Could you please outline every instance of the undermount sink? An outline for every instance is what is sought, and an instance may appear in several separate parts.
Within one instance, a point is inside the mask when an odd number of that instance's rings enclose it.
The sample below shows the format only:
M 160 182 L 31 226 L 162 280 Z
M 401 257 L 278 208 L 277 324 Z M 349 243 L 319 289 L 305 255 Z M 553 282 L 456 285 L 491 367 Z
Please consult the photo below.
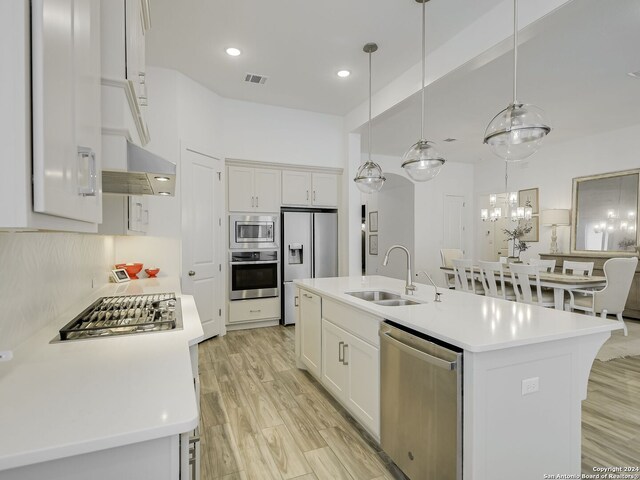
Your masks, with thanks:
M 363 300 L 368 301 L 383 306 L 404 306 L 420 304 L 422 302 L 402 298 L 400 295 L 394 293 L 383 291 L 358 291 L 356 292 L 347 292 L 347 294 Z
M 347 294 L 366 301 L 374 302 L 386 300 L 394 300 L 401 299 L 401 296 L 397 294 L 384 291 L 357 291 L 355 292 L 347 292 Z

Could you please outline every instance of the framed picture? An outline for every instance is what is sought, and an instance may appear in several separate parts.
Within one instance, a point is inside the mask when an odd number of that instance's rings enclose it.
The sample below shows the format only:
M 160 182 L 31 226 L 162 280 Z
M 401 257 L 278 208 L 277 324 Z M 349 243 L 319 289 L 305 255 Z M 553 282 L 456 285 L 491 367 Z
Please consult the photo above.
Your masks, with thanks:
M 371 211 L 373 212 L 369 212 L 369 231 L 372 232 L 378 232 L 378 211 Z
M 112 277 L 115 282 L 116 283 L 120 283 L 127 282 L 131 279 L 130 278 L 126 270 L 124 269 L 116 269 L 112 270 Z
M 378 255 L 378 235 L 369 235 L 369 254 L 372 255 Z
M 528 220 L 522 220 L 520 221 L 523 226 L 527 224 L 531 225 L 532 227 L 531 231 L 523 236 L 520 240 L 527 242 L 539 242 L 539 217 L 535 216 Z
M 518 193 L 518 206 L 523 207 L 527 206 L 529 204 L 532 208 L 532 214 L 539 214 L 539 188 L 531 188 L 533 189 L 521 190 Z

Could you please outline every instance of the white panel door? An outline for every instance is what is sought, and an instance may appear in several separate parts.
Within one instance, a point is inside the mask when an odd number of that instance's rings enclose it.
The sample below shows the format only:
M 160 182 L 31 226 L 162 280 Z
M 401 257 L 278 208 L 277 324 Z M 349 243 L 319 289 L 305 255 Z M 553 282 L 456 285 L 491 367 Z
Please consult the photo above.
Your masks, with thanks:
M 313 173 L 312 178 L 312 205 L 317 206 L 335 207 L 338 203 L 338 184 L 337 175 L 331 174 L 327 174 Z
M 442 248 L 449 249 L 456 249 L 465 250 L 465 244 L 464 240 L 465 232 L 465 226 L 464 222 L 465 214 L 464 210 L 465 206 L 465 200 L 464 196 L 444 195 L 444 218 L 443 241 Z
M 255 200 L 253 193 L 254 173 L 254 169 L 245 167 L 231 166 L 228 169 L 228 210 L 231 212 L 249 212 L 254 210 Z
M 222 174 L 223 164 L 218 158 L 183 147 L 181 156 L 182 224 L 183 261 L 182 268 L 182 289 L 185 294 L 193 294 L 206 338 L 220 334 L 222 329 L 222 316 L 224 284 L 222 280 L 221 256 L 222 244 Z
M 102 219 L 100 162 L 101 146 L 100 51 L 100 0 L 32 0 L 32 59 L 34 211 L 52 215 L 100 224 Z
M 254 169 L 254 183 L 255 211 L 268 213 L 279 212 L 281 203 L 281 174 L 280 170 L 260 169 Z
M 309 172 L 292 171 L 284 170 L 282 173 L 282 205 L 301 205 L 303 206 L 311 204 L 311 173 Z
M 310 372 L 319 377 L 321 373 L 321 359 L 322 355 L 321 332 L 321 297 L 302 290 L 300 293 L 299 302 L 301 337 L 301 360 L 306 365 Z
M 343 401 L 345 400 L 347 384 L 347 366 L 344 362 L 343 356 L 346 332 L 327 320 L 323 319 L 322 322 L 322 382 L 326 389 L 328 390 L 339 399 Z

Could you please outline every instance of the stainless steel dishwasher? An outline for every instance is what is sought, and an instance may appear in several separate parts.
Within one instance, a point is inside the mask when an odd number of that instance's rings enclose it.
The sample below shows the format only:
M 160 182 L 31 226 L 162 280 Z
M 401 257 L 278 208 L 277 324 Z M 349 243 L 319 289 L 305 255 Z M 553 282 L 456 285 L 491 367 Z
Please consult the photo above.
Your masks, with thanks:
M 462 480 L 462 369 L 463 355 L 461 349 L 407 330 L 385 320 L 380 326 L 381 353 L 381 447 L 411 480 Z

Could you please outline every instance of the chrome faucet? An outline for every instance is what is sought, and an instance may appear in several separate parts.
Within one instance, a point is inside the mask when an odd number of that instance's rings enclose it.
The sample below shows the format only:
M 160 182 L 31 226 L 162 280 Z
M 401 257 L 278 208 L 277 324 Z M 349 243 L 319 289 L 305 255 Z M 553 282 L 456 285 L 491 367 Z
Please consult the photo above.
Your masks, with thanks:
M 405 289 L 405 294 L 407 295 L 411 294 L 412 296 L 416 289 L 415 285 L 413 283 L 413 279 L 411 271 L 411 256 L 409 250 L 405 247 L 401 245 L 392 245 L 387 251 L 384 258 L 383 262 L 383 266 L 387 266 L 389 259 L 389 255 L 391 251 L 395 249 L 399 249 L 403 250 L 406 254 L 407 260 L 407 277 Z
M 441 294 L 438 290 L 438 288 L 436 284 L 430 276 L 426 271 L 418 271 L 420 272 L 416 273 L 416 277 L 418 277 L 421 273 L 425 275 L 433 286 L 435 290 L 435 296 L 434 301 L 437 302 L 441 302 Z

